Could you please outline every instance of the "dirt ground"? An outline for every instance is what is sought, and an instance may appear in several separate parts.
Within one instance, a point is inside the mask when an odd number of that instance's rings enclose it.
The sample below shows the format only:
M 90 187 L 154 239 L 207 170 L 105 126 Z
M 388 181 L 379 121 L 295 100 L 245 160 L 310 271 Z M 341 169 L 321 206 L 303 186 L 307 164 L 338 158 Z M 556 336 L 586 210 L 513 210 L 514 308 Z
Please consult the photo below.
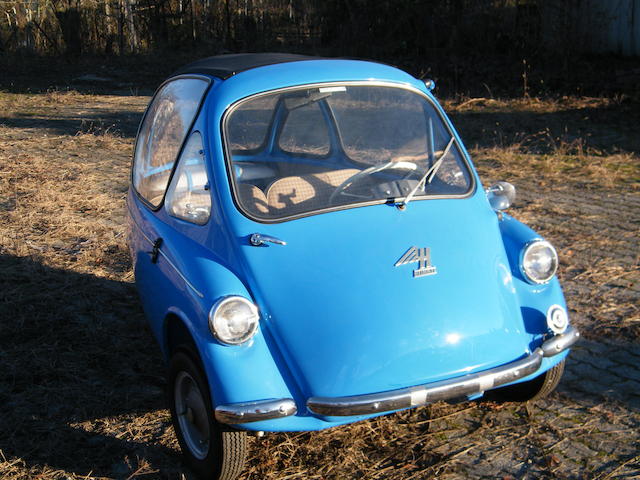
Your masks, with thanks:
M 486 185 L 503 178 L 517 185 L 519 198 L 511 213 L 536 229 L 558 247 L 561 261 L 560 272 L 572 319 L 585 336 L 569 357 L 566 372 L 556 394 L 535 404 L 500 404 L 488 401 L 451 405 L 442 403 L 323 432 L 268 435 L 254 439 L 245 479 L 305 479 L 552 478 L 581 479 L 640 478 L 640 246 L 640 103 L 622 96 L 613 99 L 579 98 L 505 100 L 467 99 L 444 102 L 468 147 Z M 0 477 L 4 479 L 165 479 L 192 478 L 183 469 L 164 398 L 164 367 L 138 302 L 124 236 L 124 205 L 132 147 L 138 122 L 149 97 L 124 95 L 92 95 L 54 92 L 35 94 L 0 93 L 0 406 Z

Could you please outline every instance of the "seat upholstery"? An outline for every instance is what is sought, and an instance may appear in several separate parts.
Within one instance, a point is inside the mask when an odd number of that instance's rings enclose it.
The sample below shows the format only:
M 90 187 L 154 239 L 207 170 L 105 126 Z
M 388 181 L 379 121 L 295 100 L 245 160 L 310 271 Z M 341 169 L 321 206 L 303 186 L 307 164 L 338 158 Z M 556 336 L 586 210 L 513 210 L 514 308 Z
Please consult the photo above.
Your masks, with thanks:
M 340 184 L 360 171 L 355 169 L 346 169 L 299 176 L 284 177 L 274 182 L 268 189 L 266 197 L 268 206 L 272 216 L 285 216 L 327 207 L 331 195 Z
M 238 184 L 240 202 L 245 209 L 251 214 L 262 217 L 268 216 L 269 210 L 267 199 L 263 191 L 254 185 L 243 183 Z

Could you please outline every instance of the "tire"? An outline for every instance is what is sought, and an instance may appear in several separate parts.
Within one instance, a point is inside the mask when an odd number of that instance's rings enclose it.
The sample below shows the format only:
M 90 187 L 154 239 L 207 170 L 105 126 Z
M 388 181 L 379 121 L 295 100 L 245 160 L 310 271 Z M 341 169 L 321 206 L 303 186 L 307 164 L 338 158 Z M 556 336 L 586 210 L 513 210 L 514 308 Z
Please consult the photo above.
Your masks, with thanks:
M 497 389 L 490 392 L 489 399 L 501 401 L 515 401 L 519 402 L 539 400 L 546 397 L 555 390 L 560 381 L 564 371 L 565 360 L 562 361 L 541 375 L 532 380 Z
M 168 394 L 173 426 L 186 463 L 202 480 L 233 480 L 242 472 L 247 454 L 247 440 L 246 433 L 232 429 L 216 421 L 210 392 L 197 355 L 185 349 L 180 349 L 171 357 L 168 382 Z

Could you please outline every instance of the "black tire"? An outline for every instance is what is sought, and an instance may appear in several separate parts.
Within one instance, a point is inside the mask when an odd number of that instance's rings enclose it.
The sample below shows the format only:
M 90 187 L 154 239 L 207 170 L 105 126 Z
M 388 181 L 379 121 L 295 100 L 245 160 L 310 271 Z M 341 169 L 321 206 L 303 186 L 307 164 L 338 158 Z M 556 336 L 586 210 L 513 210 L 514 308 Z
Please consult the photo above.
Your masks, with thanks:
M 244 467 L 247 451 L 247 438 L 245 432 L 234 430 L 216 421 L 212 405 L 211 396 L 203 371 L 195 354 L 185 349 L 180 349 L 171 357 L 168 382 L 168 394 L 173 427 L 184 456 L 185 462 L 202 480 L 233 480 L 241 473 Z M 199 414 L 186 404 L 200 393 L 204 406 L 203 411 L 199 402 L 195 402 Z M 183 393 L 186 384 L 189 388 L 189 394 L 180 393 L 181 400 L 176 399 L 176 387 Z M 183 402 L 182 420 L 177 413 L 177 402 Z M 196 435 L 202 435 L 207 441 L 196 441 Z M 202 434 L 201 429 L 208 429 L 207 434 Z M 183 431 L 182 425 L 186 425 L 187 432 Z
M 515 401 L 520 402 L 529 401 L 533 401 L 544 398 L 554 391 L 560 381 L 564 371 L 565 360 L 562 361 L 541 375 L 532 380 L 501 388 L 489 392 L 488 399 L 502 401 Z

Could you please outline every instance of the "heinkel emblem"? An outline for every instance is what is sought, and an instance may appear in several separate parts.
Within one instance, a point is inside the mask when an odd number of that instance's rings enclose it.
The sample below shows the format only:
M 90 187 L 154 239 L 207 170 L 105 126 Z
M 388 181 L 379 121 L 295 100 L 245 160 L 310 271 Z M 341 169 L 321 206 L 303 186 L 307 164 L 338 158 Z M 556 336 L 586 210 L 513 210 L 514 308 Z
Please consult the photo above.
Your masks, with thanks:
M 430 248 L 426 247 L 425 248 L 411 247 L 395 264 L 396 267 L 407 264 L 418 262 L 419 264 L 417 269 L 413 271 L 413 278 L 436 274 L 437 270 L 435 266 L 431 265 L 430 256 Z

